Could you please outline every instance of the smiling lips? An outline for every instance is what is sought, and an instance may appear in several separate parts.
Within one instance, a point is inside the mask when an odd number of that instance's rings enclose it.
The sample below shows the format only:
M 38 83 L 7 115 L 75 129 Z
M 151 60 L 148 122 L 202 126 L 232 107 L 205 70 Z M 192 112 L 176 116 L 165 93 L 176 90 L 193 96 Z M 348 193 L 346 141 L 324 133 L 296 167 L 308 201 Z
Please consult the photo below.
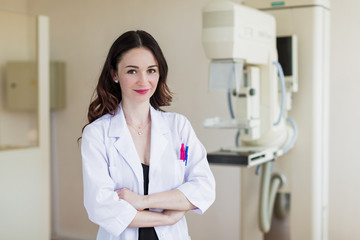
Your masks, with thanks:
M 150 90 L 148 89 L 139 89 L 134 91 L 136 92 L 143 95 L 144 94 L 145 94 Z

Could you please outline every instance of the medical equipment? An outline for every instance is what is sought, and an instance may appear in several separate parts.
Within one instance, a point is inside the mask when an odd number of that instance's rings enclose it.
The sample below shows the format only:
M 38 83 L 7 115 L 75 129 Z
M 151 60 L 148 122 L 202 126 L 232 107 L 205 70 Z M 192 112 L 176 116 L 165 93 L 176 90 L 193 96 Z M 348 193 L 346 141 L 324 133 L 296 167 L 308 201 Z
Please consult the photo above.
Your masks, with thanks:
M 231 119 L 221 119 L 217 117 L 205 120 L 204 127 L 221 128 L 231 128 L 238 129 L 235 147 L 223 147 L 220 151 L 208 154 L 209 162 L 223 162 L 234 163 L 239 162 L 247 167 L 262 164 L 262 176 L 260 210 L 260 228 L 264 233 L 269 231 L 275 196 L 277 191 L 285 181 L 283 175 L 271 175 L 273 160 L 289 151 L 293 146 L 297 137 L 297 128 L 295 122 L 286 116 L 291 107 L 290 101 L 292 92 L 297 91 L 297 83 L 296 78 L 291 78 L 286 81 L 281 66 L 278 62 L 276 43 L 276 25 L 274 17 L 263 12 L 229 1 L 212 1 L 203 8 L 203 19 L 202 40 L 204 49 L 207 56 L 211 60 L 210 71 L 210 89 L 224 89 L 228 91 L 228 101 Z M 235 114 L 233 110 L 231 98 L 236 98 Z

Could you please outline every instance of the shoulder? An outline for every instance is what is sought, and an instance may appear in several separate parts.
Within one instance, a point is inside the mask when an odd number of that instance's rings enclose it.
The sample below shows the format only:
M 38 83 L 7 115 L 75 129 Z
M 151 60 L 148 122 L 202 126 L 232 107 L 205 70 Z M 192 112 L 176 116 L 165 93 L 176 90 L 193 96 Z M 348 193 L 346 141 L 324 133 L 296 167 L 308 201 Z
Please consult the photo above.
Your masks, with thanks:
M 99 137 L 99 134 L 102 135 L 101 133 L 105 133 L 109 128 L 110 124 L 110 121 L 113 116 L 111 114 L 107 114 L 97 119 L 85 127 L 82 136 L 83 134 L 83 138 L 89 135 L 98 135 Z
M 162 122 L 170 129 L 172 130 L 170 131 L 175 131 L 179 133 L 181 135 L 189 131 L 192 131 L 192 127 L 190 122 L 187 117 L 182 114 L 174 112 L 170 112 L 156 111 L 158 116 L 160 116 Z
M 171 124 L 183 125 L 189 123 L 189 121 L 187 117 L 179 113 L 173 112 L 169 112 L 157 111 L 165 121 L 169 122 Z

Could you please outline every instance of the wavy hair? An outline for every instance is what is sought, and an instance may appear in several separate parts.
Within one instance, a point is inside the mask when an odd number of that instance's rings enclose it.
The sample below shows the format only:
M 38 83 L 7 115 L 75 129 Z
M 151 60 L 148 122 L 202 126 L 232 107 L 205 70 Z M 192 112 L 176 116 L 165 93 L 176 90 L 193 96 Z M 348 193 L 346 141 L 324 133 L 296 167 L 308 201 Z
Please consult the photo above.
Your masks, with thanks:
M 168 66 L 160 47 L 155 39 L 148 33 L 141 30 L 131 31 L 126 32 L 116 39 L 109 51 L 101 73 L 88 110 L 88 122 L 84 127 L 104 115 L 109 114 L 115 115 L 117 111 L 118 106 L 122 99 L 121 88 L 120 84 L 113 81 L 113 75 L 118 69 L 118 65 L 121 60 L 123 55 L 128 51 L 135 48 L 145 48 L 151 51 L 157 61 L 159 69 L 159 79 L 157 87 L 150 99 L 150 103 L 155 109 L 160 110 L 162 106 L 169 106 L 172 100 L 172 93 L 166 84 L 168 71 Z

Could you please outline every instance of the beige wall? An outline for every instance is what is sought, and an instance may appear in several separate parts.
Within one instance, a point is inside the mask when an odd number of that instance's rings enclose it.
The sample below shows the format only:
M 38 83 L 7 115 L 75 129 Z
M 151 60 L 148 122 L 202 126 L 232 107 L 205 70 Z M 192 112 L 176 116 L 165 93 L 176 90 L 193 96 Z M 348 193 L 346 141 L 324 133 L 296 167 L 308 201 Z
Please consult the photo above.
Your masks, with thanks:
M 3 10 L 19 12 L 24 13 L 28 11 L 28 0 L 0 0 L 0 8 Z
M 331 86 L 330 147 L 330 193 L 329 232 L 330 240 L 346 239 L 351 240 L 359 239 L 360 233 L 360 229 L 358 225 L 360 213 L 360 193 L 359 189 L 360 181 L 360 157 L 358 152 L 360 141 L 360 113 L 359 109 L 360 97 L 359 91 L 360 87 L 360 83 L 359 79 L 360 73 L 359 63 L 360 45 L 360 32 L 351 27 L 360 21 L 359 8 L 360 10 L 360 1 L 356 0 L 336 1 L 332 1 L 331 55 Z
M 67 109 L 53 113 L 53 152 L 55 189 L 54 210 L 54 229 L 56 233 L 83 239 L 93 239 L 97 227 L 88 221 L 82 203 L 82 182 L 80 153 L 76 141 L 86 120 L 86 110 L 100 70 L 110 45 L 119 34 L 130 29 L 144 29 L 153 34 L 162 47 L 170 66 L 169 81 L 170 87 L 176 94 L 173 106 L 168 109 L 182 113 L 189 117 L 199 137 L 210 151 L 233 143 L 233 132 L 203 129 L 202 122 L 204 118 L 215 115 L 227 115 L 225 95 L 221 93 L 208 93 L 207 88 L 208 61 L 205 57 L 201 44 L 201 9 L 208 0 L 185 0 L 181 1 L 165 0 L 100 0 L 29 0 L 29 12 L 50 15 L 51 27 L 51 59 L 65 61 L 67 65 Z M 356 190 L 360 182 L 360 178 L 356 171 L 360 168 L 360 157 L 354 150 L 359 146 L 360 120 L 360 112 L 353 108 L 354 103 L 360 103 L 360 95 L 356 92 L 360 88 L 358 60 L 360 34 L 349 27 L 360 21 L 358 11 L 360 4 L 357 0 L 332 1 L 331 78 L 330 187 L 329 240 L 345 239 L 356 240 L 360 234 L 360 230 L 357 226 L 357 217 L 360 213 L 360 192 Z M 203 216 L 190 215 L 188 219 L 190 231 L 193 239 L 239 239 L 239 200 L 240 172 L 239 168 L 212 166 L 217 182 L 217 200 L 212 208 Z M 24 11 L 27 1 L 8 1 L 0 0 L 0 8 Z

